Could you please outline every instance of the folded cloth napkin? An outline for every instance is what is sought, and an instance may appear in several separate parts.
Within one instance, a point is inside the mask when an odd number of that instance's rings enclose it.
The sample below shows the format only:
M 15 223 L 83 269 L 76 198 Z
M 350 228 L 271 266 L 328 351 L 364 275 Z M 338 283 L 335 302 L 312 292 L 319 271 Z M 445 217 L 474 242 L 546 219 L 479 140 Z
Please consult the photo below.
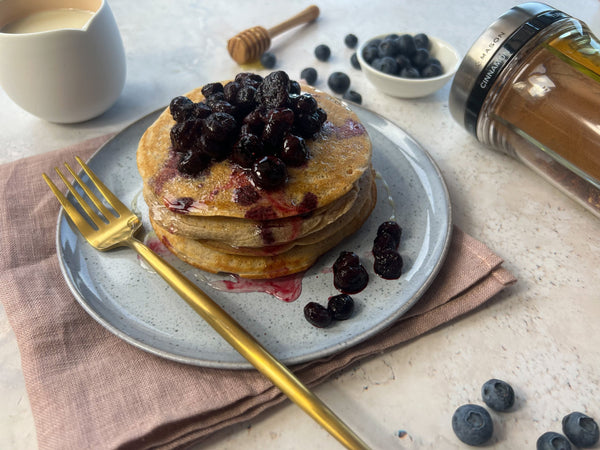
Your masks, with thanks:
M 163 359 L 129 345 L 97 324 L 78 304 L 61 276 L 55 245 L 56 222 L 59 204 L 42 179 L 41 173 L 72 159 L 75 153 L 86 158 L 106 140 L 106 136 L 50 153 L 19 160 L 0 167 L 0 178 L 4 186 L 0 194 L 1 221 L 0 296 L 20 349 L 24 376 L 41 449 L 120 448 L 175 448 L 187 445 L 229 425 L 250 419 L 286 398 L 266 379 L 255 370 L 224 370 L 189 366 Z M 448 256 L 437 278 L 419 302 L 396 324 L 365 342 L 326 359 L 310 362 L 294 368 L 295 372 L 304 383 L 313 386 L 360 359 L 386 350 L 435 328 L 478 307 L 516 279 L 501 266 L 502 260 L 481 243 L 455 227 Z

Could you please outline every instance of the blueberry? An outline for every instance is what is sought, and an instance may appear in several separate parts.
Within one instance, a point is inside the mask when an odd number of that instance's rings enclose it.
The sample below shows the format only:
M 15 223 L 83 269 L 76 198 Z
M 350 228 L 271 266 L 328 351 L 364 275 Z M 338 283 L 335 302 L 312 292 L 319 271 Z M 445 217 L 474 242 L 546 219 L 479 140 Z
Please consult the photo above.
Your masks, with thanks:
M 345 320 L 351 317 L 354 310 L 354 300 L 350 295 L 346 294 L 339 294 L 329 298 L 327 308 L 330 312 L 332 316 L 335 320 Z
M 319 45 L 315 48 L 314 53 L 317 59 L 321 61 L 326 61 L 330 58 L 331 52 L 330 48 L 326 45 L 322 44 L 320 45 Z
M 303 165 L 309 158 L 309 151 L 303 138 L 292 134 L 288 134 L 283 138 L 282 147 L 280 151 L 280 156 L 286 165 L 292 167 L 298 167 Z
M 506 411 L 511 408 L 514 404 L 515 397 L 513 388 L 507 383 L 501 380 L 495 379 L 489 379 L 482 387 L 481 392 L 482 398 L 485 404 L 492 409 L 498 411 Z
M 397 279 L 401 276 L 403 264 L 403 260 L 400 254 L 393 250 L 383 250 L 375 255 L 374 268 L 374 272 L 381 277 L 388 280 Z
M 385 39 L 379 44 L 378 48 L 380 57 L 385 57 L 387 56 L 392 57 L 396 56 L 399 52 L 399 47 L 398 40 L 394 39 Z
M 323 306 L 315 302 L 310 302 L 304 306 L 304 315 L 307 321 L 316 327 L 321 328 L 326 327 L 331 324 L 332 320 L 332 316 L 329 310 Z
M 466 444 L 475 446 L 482 445 L 490 439 L 493 433 L 493 423 L 490 415 L 485 408 L 478 405 L 470 404 L 466 404 L 459 407 L 452 416 L 452 427 L 454 432 L 459 439 Z
M 416 51 L 416 47 L 414 39 L 410 34 L 404 34 L 398 38 L 399 53 L 406 55 L 410 58 Z
M 260 60 L 261 64 L 267 69 L 271 69 L 275 66 L 276 62 L 276 58 L 274 54 L 270 52 L 266 52 L 261 55 Z
M 349 34 L 345 36 L 344 41 L 344 42 L 347 47 L 352 49 L 355 48 L 358 42 L 358 38 L 353 34 Z
M 417 69 L 421 69 L 426 66 L 429 62 L 430 56 L 428 50 L 421 48 L 417 48 L 411 59 L 413 66 L 417 68 Z
M 358 104 L 362 104 L 362 96 L 358 93 L 356 91 L 350 90 L 343 95 L 343 99 L 351 101 Z
M 563 418 L 562 423 L 562 428 L 563 432 L 574 445 L 581 448 L 589 448 L 594 446 L 599 441 L 600 435 L 599 428 L 594 419 L 580 412 L 572 412 Z
M 334 272 L 338 270 L 341 266 L 357 266 L 361 263 L 359 257 L 356 253 L 348 251 L 342 251 L 334 263 L 333 268 Z
M 191 117 L 194 106 L 194 103 L 188 98 L 184 96 L 179 96 L 172 99 L 170 103 L 170 111 L 173 118 L 176 122 L 181 123 Z
M 275 189 L 283 185 L 287 180 L 287 170 L 284 162 L 280 158 L 273 156 L 266 156 L 253 163 L 251 174 L 252 178 L 257 186 L 264 189 Z
M 203 96 L 208 99 L 210 97 L 215 94 L 224 92 L 224 88 L 222 84 L 220 82 L 217 82 L 213 83 L 209 83 L 202 87 L 201 91 Z
M 416 68 L 412 67 L 406 67 L 400 71 L 400 76 L 406 78 L 414 79 L 416 78 L 420 78 L 420 74 L 418 70 Z
M 430 42 L 429 38 L 426 34 L 422 33 L 421 33 L 414 35 L 414 40 L 416 48 L 422 48 L 428 50 L 430 50 Z
M 356 52 L 354 53 L 353 53 L 350 59 L 350 60 L 352 67 L 353 67 L 358 70 L 361 70 L 360 62 L 358 60 Z
M 300 84 L 296 81 L 294 80 L 290 80 L 288 85 L 289 87 L 289 93 L 292 94 L 299 95 L 301 92 L 301 88 Z
M 380 224 L 377 231 L 378 236 L 384 233 L 390 235 L 394 239 L 395 243 L 395 249 L 397 249 L 400 244 L 401 237 L 402 233 L 402 229 L 397 222 L 392 220 L 388 220 Z
M 539 437 L 536 443 L 536 450 L 571 450 L 571 446 L 569 442 L 566 437 L 561 434 L 554 432 L 546 432 Z
M 349 88 L 350 84 L 350 78 L 345 73 L 341 72 L 333 72 L 328 79 L 328 85 L 330 89 L 334 92 L 338 94 L 342 94 Z
M 394 75 L 398 74 L 398 65 L 395 59 L 390 56 L 386 56 L 373 61 L 373 67 L 377 70 L 387 74 Z
M 408 67 L 412 67 L 412 64 L 410 59 L 405 55 L 399 55 L 395 58 L 398 65 L 398 71 L 400 71 L 405 68 Z
M 439 76 L 443 74 L 443 70 L 442 70 L 441 66 L 434 64 L 429 64 L 422 68 L 420 72 L 422 78 L 430 78 Z
M 317 79 L 317 70 L 311 67 L 307 68 L 303 69 L 300 74 L 300 78 L 305 80 L 307 84 L 312 85 L 310 86 L 314 85 Z
M 379 57 L 379 54 L 378 45 L 368 44 L 367 46 L 363 48 L 362 55 L 363 59 L 369 64 L 371 64 L 375 59 Z

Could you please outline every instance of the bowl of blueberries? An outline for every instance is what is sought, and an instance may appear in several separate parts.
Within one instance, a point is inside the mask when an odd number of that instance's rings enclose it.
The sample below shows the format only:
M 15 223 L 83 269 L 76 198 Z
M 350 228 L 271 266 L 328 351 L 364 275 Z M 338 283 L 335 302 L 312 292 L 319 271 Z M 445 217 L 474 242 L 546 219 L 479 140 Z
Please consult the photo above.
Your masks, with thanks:
M 437 38 L 429 36 L 424 33 L 413 34 L 409 33 L 399 34 L 392 33 L 380 35 L 368 40 L 361 45 L 357 53 L 357 57 L 363 72 L 367 78 L 377 89 L 391 96 L 403 98 L 414 98 L 427 96 L 442 88 L 454 75 L 460 63 L 461 58 L 457 51 L 449 44 Z

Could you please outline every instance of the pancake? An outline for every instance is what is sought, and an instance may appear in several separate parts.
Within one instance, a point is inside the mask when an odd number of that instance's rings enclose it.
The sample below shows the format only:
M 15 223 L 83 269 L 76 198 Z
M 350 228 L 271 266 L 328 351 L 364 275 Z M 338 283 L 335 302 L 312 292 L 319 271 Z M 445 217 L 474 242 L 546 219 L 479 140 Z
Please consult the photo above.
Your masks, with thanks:
M 198 241 L 170 233 L 153 222 L 152 224 L 157 236 L 166 247 L 179 258 L 191 265 L 211 273 L 227 272 L 236 274 L 243 278 L 260 279 L 267 279 L 281 277 L 307 270 L 315 263 L 320 256 L 335 247 L 345 238 L 355 233 L 369 216 L 376 202 L 376 187 L 374 181 L 368 192 L 364 194 L 366 198 L 363 208 L 344 226 L 336 228 L 336 232 L 325 240 L 305 245 L 295 245 L 291 248 L 279 254 L 262 256 L 242 255 L 232 255 L 209 247 Z
M 180 174 L 176 169 L 176 155 L 171 150 L 170 131 L 175 122 L 167 108 L 145 132 L 138 145 L 137 162 L 139 171 L 144 183 L 153 195 L 175 208 L 185 203 L 185 213 L 190 215 L 250 218 L 258 211 L 268 211 L 270 219 L 296 216 L 301 212 L 306 212 L 307 194 L 316 195 L 316 202 L 310 202 L 310 210 L 325 206 L 349 192 L 355 183 L 369 167 L 371 159 L 371 143 L 367 133 L 355 113 L 339 101 L 309 86 L 302 86 L 302 90 L 313 95 L 319 104 L 327 113 L 327 121 L 314 138 L 306 140 L 311 156 L 306 165 L 288 168 L 289 180 L 283 188 L 273 192 L 261 193 L 260 198 L 250 205 L 234 201 L 238 189 L 251 185 L 249 175 L 228 160 L 212 164 L 207 175 L 191 177 Z M 185 95 L 196 103 L 204 98 L 199 87 Z

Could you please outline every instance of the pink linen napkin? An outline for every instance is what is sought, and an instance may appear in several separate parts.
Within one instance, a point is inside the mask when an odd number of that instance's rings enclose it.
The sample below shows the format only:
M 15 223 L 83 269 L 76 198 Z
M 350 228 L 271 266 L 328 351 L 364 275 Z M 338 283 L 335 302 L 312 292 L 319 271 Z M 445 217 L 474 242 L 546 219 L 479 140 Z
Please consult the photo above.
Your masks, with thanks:
M 67 148 L 0 166 L 0 178 L 4 186 L 0 196 L 1 219 L 0 297 L 20 348 L 23 372 L 35 422 L 40 449 L 127 448 L 177 448 L 199 440 L 222 428 L 254 417 L 286 398 L 270 382 L 254 370 L 235 371 L 188 366 L 160 358 L 129 345 L 100 326 L 79 306 L 61 275 L 55 247 L 55 233 L 59 205 L 40 175 L 78 155 L 86 159 L 111 136 L 104 136 Z M 503 260 L 482 243 L 455 227 L 448 256 L 437 278 L 422 298 L 402 319 L 385 331 L 361 344 L 328 358 L 308 363 L 294 368 L 299 378 L 309 386 L 314 386 L 358 360 L 401 344 L 479 307 L 501 290 L 515 282 L 515 278 L 501 266 Z

